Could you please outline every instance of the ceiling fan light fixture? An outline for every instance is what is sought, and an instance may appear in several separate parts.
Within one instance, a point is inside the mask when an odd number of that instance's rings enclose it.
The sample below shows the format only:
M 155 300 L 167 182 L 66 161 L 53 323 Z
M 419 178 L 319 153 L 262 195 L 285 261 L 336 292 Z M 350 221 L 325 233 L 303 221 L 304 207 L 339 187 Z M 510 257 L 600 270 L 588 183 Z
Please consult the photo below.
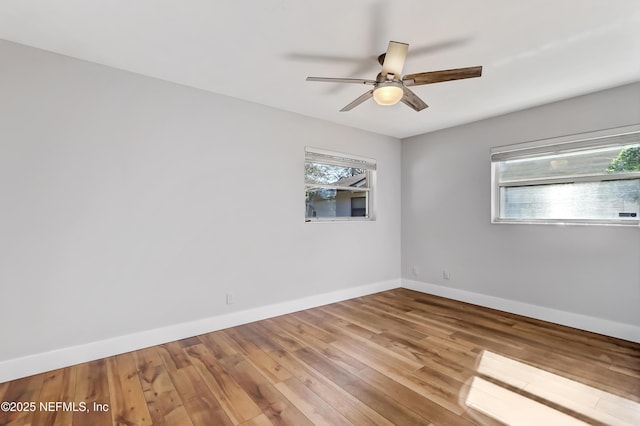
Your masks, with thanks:
M 397 81 L 390 81 L 386 82 L 379 82 L 373 92 L 373 97 L 376 103 L 380 105 L 387 106 L 394 105 L 398 103 L 402 98 L 404 93 L 402 83 Z

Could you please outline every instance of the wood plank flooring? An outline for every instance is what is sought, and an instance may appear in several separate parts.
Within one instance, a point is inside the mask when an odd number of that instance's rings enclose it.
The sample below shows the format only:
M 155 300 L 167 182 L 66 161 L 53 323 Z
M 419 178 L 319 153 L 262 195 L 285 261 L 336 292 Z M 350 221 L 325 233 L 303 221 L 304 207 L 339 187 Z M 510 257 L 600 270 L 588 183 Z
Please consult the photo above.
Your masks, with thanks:
M 360 425 L 630 424 L 640 424 L 640 344 L 629 342 L 407 290 L 397 289 L 236 327 L 0 384 L 0 401 L 36 403 L 35 411 L 0 412 L 0 425 Z M 40 403 L 65 402 L 68 406 L 44 410 Z

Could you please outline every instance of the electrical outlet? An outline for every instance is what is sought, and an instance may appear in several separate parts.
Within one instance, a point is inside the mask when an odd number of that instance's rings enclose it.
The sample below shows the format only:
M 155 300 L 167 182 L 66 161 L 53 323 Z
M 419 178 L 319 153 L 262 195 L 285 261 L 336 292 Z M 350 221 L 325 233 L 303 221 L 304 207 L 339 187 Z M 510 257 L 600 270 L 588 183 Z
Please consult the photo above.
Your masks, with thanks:
M 443 279 L 448 280 L 452 279 L 451 278 L 451 276 L 450 271 L 446 270 L 443 270 Z
M 227 293 L 226 296 L 226 304 L 228 304 L 229 305 L 234 303 L 234 298 L 232 293 Z

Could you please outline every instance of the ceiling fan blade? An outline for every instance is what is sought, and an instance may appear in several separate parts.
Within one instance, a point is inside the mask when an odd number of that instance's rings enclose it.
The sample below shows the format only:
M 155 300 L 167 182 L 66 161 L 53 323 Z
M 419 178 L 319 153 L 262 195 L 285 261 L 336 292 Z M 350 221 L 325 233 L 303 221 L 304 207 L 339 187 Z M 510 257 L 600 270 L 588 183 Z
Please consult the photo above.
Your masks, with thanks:
M 401 101 L 416 111 L 421 111 L 429 106 L 423 101 L 412 91 L 406 87 L 403 87 L 404 96 L 402 97 Z
M 313 77 L 306 77 L 306 81 L 328 82 L 337 83 L 343 83 L 366 84 L 371 84 L 369 85 L 376 84 L 374 80 L 365 79 L 347 78 L 335 78 Z
M 340 112 L 344 112 L 349 111 L 367 100 L 373 97 L 373 90 L 370 90 L 362 95 L 340 110 Z
M 403 79 L 404 84 L 408 86 L 412 86 L 436 83 L 447 81 L 470 78 L 480 77 L 482 74 L 482 66 L 477 66 L 475 67 L 471 67 L 437 71 L 420 73 L 405 75 Z
M 340 63 L 357 63 L 366 59 L 364 58 L 357 58 L 350 56 L 349 57 L 345 56 L 329 55 L 313 54 L 291 53 L 286 55 L 286 58 L 297 61 L 310 62 Z
M 396 79 L 400 78 L 407 54 L 408 48 L 409 45 L 405 43 L 390 41 L 382 66 L 381 76 L 385 77 L 389 74 L 393 74 Z
M 412 45 L 412 58 L 428 54 L 431 55 L 440 51 L 448 49 L 454 49 L 465 44 L 469 42 L 469 38 L 465 37 L 463 38 L 450 39 L 446 40 L 425 45 L 418 46 Z

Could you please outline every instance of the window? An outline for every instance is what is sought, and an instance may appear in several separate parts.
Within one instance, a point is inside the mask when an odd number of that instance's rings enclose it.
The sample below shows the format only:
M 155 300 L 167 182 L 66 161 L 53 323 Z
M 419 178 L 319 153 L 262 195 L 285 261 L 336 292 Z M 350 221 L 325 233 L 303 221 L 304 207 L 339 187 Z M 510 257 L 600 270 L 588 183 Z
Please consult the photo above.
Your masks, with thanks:
M 640 213 L 640 125 L 497 148 L 492 149 L 492 223 L 573 223 L 638 225 Z
M 305 148 L 305 221 L 340 220 L 373 220 L 372 203 L 373 196 L 372 192 L 376 165 L 375 160 L 311 148 Z
M 354 217 L 366 217 L 366 210 L 367 212 L 366 203 L 366 197 L 352 197 L 351 200 L 351 215 Z

